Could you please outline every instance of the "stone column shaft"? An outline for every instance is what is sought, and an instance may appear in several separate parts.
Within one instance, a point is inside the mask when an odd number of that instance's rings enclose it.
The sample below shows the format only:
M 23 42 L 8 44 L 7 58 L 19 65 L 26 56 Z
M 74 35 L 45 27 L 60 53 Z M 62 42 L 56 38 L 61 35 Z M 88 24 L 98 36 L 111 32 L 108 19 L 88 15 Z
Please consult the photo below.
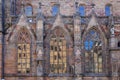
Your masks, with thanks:
M 36 50 L 37 54 L 37 60 L 36 58 L 37 62 L 37 76 L 42 76 L 43 74 L 43 62 L 44 64 L 43 60 L 44 62 L 43 53 L 43 20 L 41 19 L 37 21 L 37 28 L 36 32 L 37 38 L 36 45 L 37 43 L 37 52 Z
M 80 24 L 80 17 L 79 16 L 75 16 L 74 21 L 74 47 L 75 61 L 75 74 L 77 75 L 81 74 L 81 70 L 82 72 L 81 67 L 81 37 Z

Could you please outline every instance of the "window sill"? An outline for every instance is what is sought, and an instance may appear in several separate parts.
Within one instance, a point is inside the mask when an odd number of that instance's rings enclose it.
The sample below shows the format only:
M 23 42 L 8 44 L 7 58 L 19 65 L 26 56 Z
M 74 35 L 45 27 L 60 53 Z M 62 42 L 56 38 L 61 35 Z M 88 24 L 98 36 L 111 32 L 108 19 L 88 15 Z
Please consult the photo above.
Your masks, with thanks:
M 31 74 L 32 73 L 25 74 L 21 74 L 15 73 L 17 74 L 5 74 L 5 76 L 10 77 L 14 76 L 18 77 L 16 76 L 23 77 L 27 77 L 36 76 Z
M 82 75 L 89 77 L 87 76 L 92 77 L 96 76 L 101 77 L 108 76 L 108 74 L 104 73 L 85 73 Z
M 56 73 L 57 74 L 51 73 L 47 76 L 52 77 L 68 77 L 73 76 L 73 74 L 65 73 L 58 74 Z

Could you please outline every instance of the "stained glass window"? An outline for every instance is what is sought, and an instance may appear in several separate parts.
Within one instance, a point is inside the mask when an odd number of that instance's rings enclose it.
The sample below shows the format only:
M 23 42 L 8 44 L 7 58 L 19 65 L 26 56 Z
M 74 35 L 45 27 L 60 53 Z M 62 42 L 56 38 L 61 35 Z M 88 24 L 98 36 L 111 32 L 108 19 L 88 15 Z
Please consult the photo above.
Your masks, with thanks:
M 107 5 L 105 8 L 105 12 L 106 16 L 110 16 L 111 14 L 111 6 Z
M 54 5 L 52 8 L 52 15 L 55 16 L 58 14 L 59 8 L 57 5 Z
M 56 30 L 56 33 L 58 34 L 54 34 L 51 39 L 50 42 L 50 72 L 53 73 L 59 73 L 57 74 L 62 73 L 66 73 L 67 69 L 67 63 L 66 54 L 67 56 L 66 51 L 66 41 L 64 37 L 63 33 L 58 33 L 60 32 Z
M 80 16 L 85 16 L 85 7 L 84 6 L 80 6 L 79 8 L 79 12 Z
M 17 63 L 18 63 L 17 67 L 18 73 L 22 73 L 27 74 L 25 73 L 30 73 L 30 36 L 26 30 L 27 29 L 22 28 L 18 33 L 17 42 Z
M 85 72 L 88 73 L 99 73 L 103 71 L 103 67 L 102 62 L 103 59 L 102 54 L 102 41 L 99 34 L 94 30 L 90 30 L 87 34 L 84 41 L 84 46 L 85 54 L 84 52 L 85 58 Z
M 32 6 L 26 6 L 25 9 L 25 14 L 28 16 L 32 16 L 32 12 L 33 10 Z

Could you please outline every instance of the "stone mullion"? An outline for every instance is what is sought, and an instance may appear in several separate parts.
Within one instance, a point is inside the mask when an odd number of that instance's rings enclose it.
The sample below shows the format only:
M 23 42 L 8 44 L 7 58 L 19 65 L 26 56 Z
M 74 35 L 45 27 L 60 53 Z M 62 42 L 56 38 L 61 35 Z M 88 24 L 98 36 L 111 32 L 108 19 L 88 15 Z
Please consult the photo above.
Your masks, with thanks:
M 74 25 L 74 46 L 80 48 L 81 35 L 80 30 L 80 20 L 78 19 L 76 19 Z
M 81 67 L 81 50 L 80 46 L 81 48 L 80 42 L 81 44 L 81 38 L 80 25 L 80 20 L 79 16 L 76 16 L 74 20 L 74 47 L 75 61 L 75 74 L 77 75 L 81 74 L 81 70 L 82 72 Z
M 114 49 L 116 45 L 115 41 L 116 43 L 115 34 L 114 27 L 115 23 L 114 25 L 114 18 L 112 14 L 108 19 L 109 20 L 110 34 L 110 38 L 108 43 L 110 47 L 108 47 L 108 51 L 110 49 Z M 106 63 L 110 65 L 105 67 L 108 69 L 106 69 L 108 74 L 109 74 L 109 76 L 113 75 L 111 76 L 115 77 L 113 76 L 117 77 L 116 76 L 110 73 L 113 71 L 109 70 L 112 68 L 109 66 L 113 66 L 109 64 L 112 64 L 110 62 L 114 61 L 108 58 L 111 58 L 109 57 L 113 58 L 112 51 L 114 50 L 110 50 L 109 53 L 111 54 L 107 54 L 106 58 L 107 57 L 106 61 L 107 59 L 107 62 Z M 107 50 L 106 52 L 108 52 Z
M 37 63 L 36 61 L 37 65 L 37 76 L 42 76 L 43 74 L 43 60 L 44 62 L 43 57 L 43 20 L 41 19 L 37 21 L 37 30 L 36 31 L 37 39 L 36 43 L 37 47 L 37 61 L 36 59 Z

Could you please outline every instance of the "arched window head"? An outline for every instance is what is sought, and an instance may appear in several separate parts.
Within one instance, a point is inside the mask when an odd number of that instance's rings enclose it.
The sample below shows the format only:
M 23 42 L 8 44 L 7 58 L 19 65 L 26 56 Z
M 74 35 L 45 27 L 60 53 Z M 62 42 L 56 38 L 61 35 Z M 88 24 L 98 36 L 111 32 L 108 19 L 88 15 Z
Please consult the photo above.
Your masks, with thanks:
M 78 7 L 78 11 L 80 15 L 81 16 L 85 16 L 85 7 L 82 5 Z
M 67 55 L 66 51 L 67 51 L 66 45 L 66 41 L 64 37 L 64 33 L 63 35 L 62 30 L 56 29 L 54 32 L 54 33 L 51 38 L 50 43 L 50 73 L 55 74 L 67 73 Z
M 85 72 L 88 73 L 99 73 L 103 72 L 103 66 L 102 63 L 103 65 L 102 60 L 103 60 L 102 53 L 102 43 L 103 45 L 101 38 L 100 39 L 100 35 L 97 31 L 93 30 L 90 30 L 86 35 L 84 41 L 84 49 L 85 53 L 84 51 L 85 59 Z
M 52 16 L 56 16 L 58 14 L 59 10 L 59 6 L 58 5 L 54 5 L 52 8 Z
M 17 49 L 17 70 L 19 74 L 25 74 L 30 73 L 30 45 L 31 41 L 30 40 L 30 36 L 27 30 L 23 28 L 18 32 L 17 39 L 17 45 L 16 43 Z
M 26 16 L 32 16 L 33 9 L 31 5 L 27 5 L 25 8 L 25 12 Z
M 105 8 L 105 14 L 106 16 L 110 16 L 111 14 L 111 5 L 106 5 Z

